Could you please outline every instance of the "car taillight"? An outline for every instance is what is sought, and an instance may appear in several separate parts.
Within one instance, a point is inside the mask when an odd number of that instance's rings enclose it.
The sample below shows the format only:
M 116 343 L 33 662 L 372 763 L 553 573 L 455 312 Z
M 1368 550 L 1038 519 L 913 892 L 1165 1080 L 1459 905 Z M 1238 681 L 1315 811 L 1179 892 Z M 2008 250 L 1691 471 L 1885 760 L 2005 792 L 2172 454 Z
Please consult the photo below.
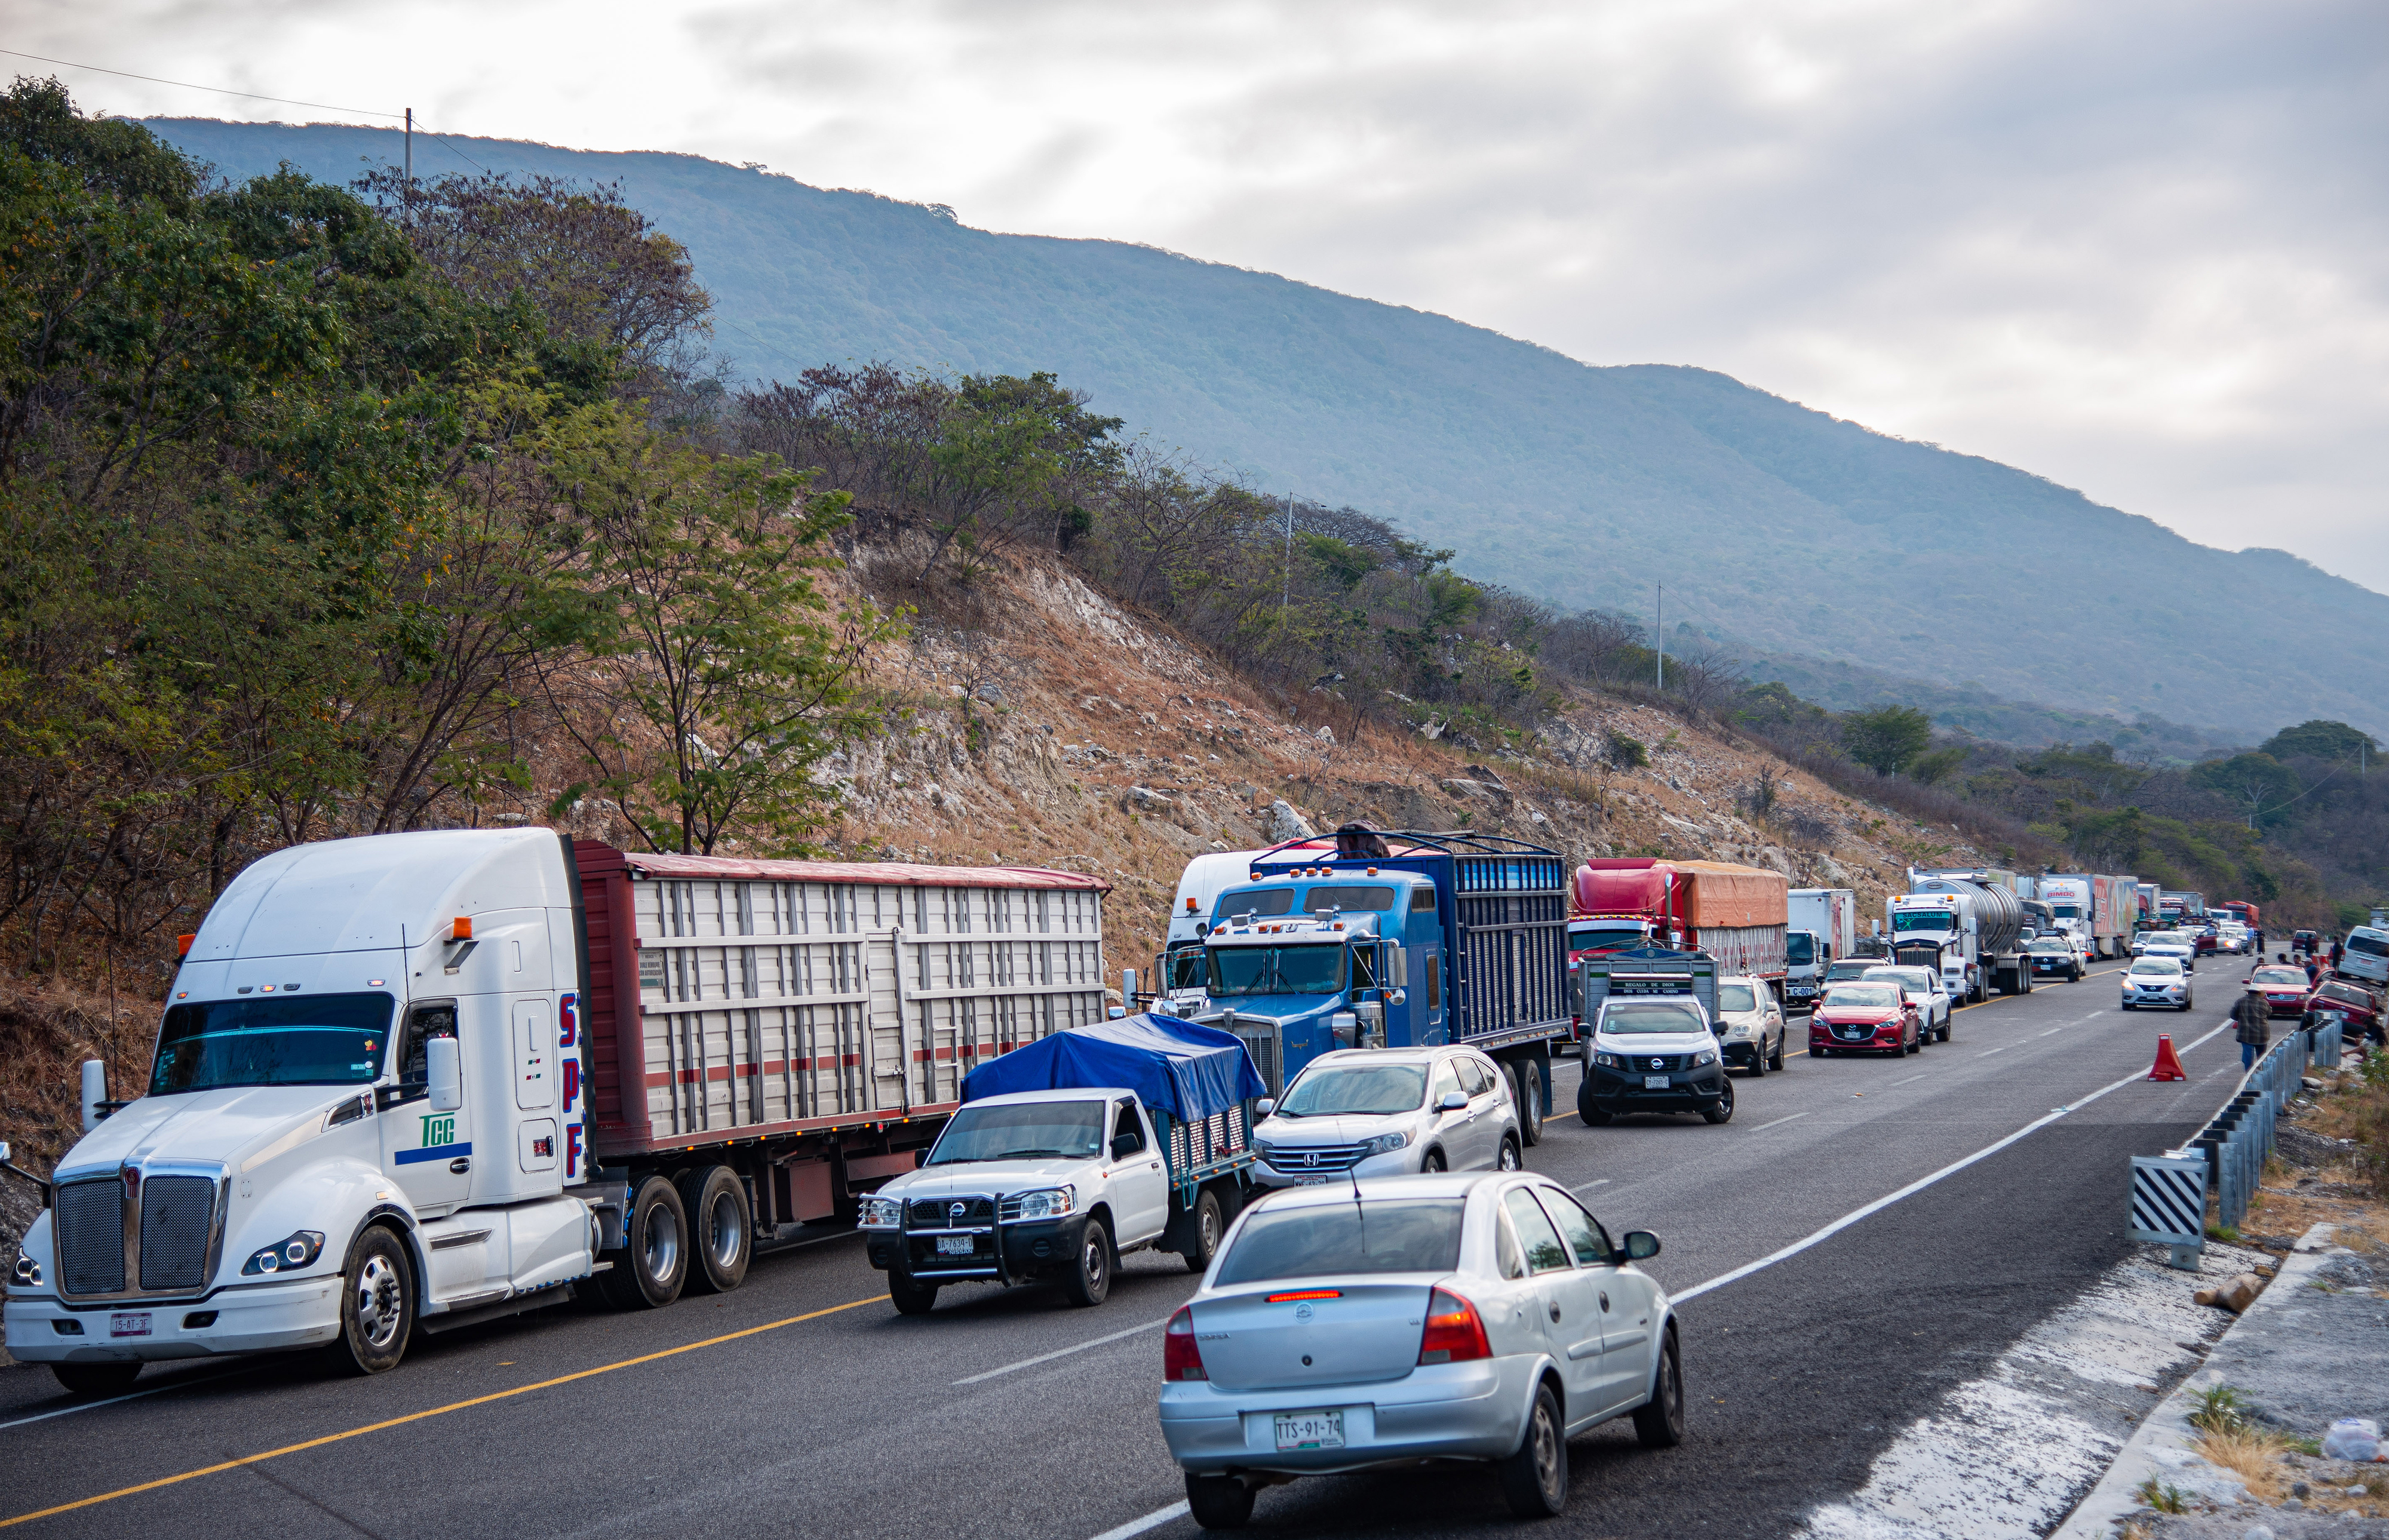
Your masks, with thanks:
M 1486 1358 L 1491 1356 L 1485 1328 L 1471 1302 L 1439 1288 L 1433 1290 L 1417 1363 L 1422 1366 Z
M 1190 1306 L 1182 1306 L 1170 1317 L 1165 1330 L 1165 1380 L 1169 1381 L 1207 1381 L 1208 1377 L 1195 1339 Z

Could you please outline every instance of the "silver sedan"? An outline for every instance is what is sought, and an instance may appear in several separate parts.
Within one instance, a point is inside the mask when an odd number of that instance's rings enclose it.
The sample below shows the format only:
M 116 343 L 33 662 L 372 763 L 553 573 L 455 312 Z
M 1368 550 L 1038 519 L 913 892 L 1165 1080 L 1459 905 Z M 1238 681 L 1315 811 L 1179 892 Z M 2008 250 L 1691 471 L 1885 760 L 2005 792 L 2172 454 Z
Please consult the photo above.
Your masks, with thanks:
M 1524 1172 L 1354 1181 L 1270 1195 L 1240 1215 L 1195 1296 L 1167 1323 L 1159 1424 L 1184 1474 L 1192 1514 L 1205 1528 L 1239 1528 L 1250 1519 L 1258 1488 L 1295 1476 L 1344 1472 L 1434 1457 L 1493 1463 L 1512 1510 L 1528 1518 L 1558 1513 L 1566 1500 L 1568 1439 L 1611 1419 L 1629 1415 L 1645 1447 L 1670 1448 L 1684 1436 L 1684 1406 L 1677 1329 L 1667 1295 L 1636 1264 L 1660 1250 L 1654 1235 L 1630 1231 L 1617 1241 L 1557 1182 Z
M 1423 1049 L 1336 1050 L 1322 1055 L 1307 1065 L 1279 1101 L 1260 1104 L 1265 1116 L 1254 1131 L 1255 1180 L 1269 1188 L 1408 1173 L 1519 1168 L 1522 1135 L 1508 1076 L 1490 1058 L 1463 1046 Z

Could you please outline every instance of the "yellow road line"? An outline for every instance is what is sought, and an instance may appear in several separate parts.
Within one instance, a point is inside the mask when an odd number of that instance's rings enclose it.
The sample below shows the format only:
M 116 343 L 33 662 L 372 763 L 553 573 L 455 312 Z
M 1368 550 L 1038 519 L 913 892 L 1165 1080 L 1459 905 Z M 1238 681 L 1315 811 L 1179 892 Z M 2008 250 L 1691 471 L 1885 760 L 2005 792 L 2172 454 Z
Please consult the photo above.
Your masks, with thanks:
M 0 1528 L 20 1524 L 396 1427 L 745 1338 L 886 1300 L 884 1293 L 617 1362 L 326 1435 L 2 1520 Z

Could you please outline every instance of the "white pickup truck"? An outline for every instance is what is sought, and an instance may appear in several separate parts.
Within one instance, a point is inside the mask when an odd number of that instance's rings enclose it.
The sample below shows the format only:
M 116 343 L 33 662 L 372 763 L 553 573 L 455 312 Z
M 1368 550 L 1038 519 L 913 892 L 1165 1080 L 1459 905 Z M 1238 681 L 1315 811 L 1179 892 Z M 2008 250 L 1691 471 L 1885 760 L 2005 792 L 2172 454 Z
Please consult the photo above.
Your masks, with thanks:
M 926 1314 L 948 1284 L 1057 1282 L 1072 1304 L 1093 1306 L 1105 1298 L 1119 1254 L 1150 1247 L 1181 1253 L 1192 1271 L 1204 1271 L 1246 1193 L 1250 1121 L 1264 1088 L 1241 1041 L 1223 1031 L 1166 1016 L 1141 1015 L 1052 1035 L 982 1065 L 964 1080 L 963 1100 L 917 1170 L 898 1176 L 859 1203 L 871 1266 L 887 1273 L 891 1300 L 904 1314 Z

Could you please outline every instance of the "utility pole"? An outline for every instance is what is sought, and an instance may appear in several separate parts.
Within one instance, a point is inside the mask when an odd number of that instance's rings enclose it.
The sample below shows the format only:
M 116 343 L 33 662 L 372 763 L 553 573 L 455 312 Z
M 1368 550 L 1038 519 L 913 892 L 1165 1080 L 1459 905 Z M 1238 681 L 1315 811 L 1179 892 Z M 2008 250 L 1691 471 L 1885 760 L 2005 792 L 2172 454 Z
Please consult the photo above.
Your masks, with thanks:
M 1286 528 L 1284 575 L 1282 592 L 1282 625 L 1284 620 L 1284 613 L 1290 603 L 1290 572 L 1292 538 L 1294 530 L 1294 499 L 1290 490 L 1286 500 Z
M 404 165 L 405 200 L 411 222 L 411 209 L 414 192 L 414 184 L 412 171 L 412 136 L 413 120 L 412 108 L 405 108 L 403 143 L 404 148 Z
M 1657 586 L 1657 597 L 1654 614 L 1654 630 L 1655 673 L 1656 689 L 1664 694 L 1664 582 Z

